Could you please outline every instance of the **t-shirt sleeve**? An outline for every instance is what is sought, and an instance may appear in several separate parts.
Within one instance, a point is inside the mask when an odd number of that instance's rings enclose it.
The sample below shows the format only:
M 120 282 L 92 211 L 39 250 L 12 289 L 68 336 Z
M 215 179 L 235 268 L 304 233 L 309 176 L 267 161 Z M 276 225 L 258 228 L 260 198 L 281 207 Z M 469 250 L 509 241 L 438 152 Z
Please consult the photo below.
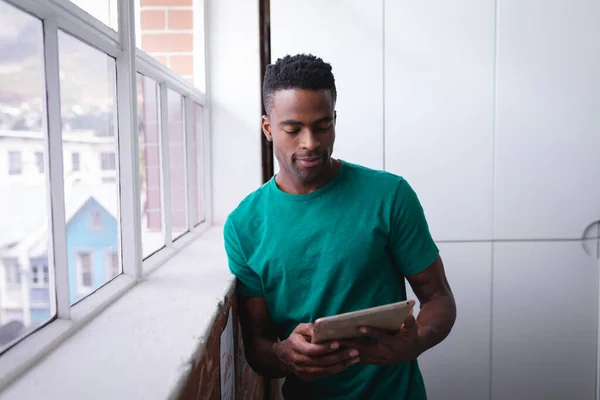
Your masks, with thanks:
M 392 254 L 400 271 L 405 277 L 421 272 L 432 264 L 438 256 L 439 251 L 432 237 L 420 202 L 417 195 L 407 181 L 403 179 L 399 184 L 395 197 L 392 212 L 391 223 L 390 246 Z
M 252 297 L 255 296 L 263 296 L 262 284 L 259 275 L 249 267 L 244 254 L 234 225 L 229 217 L 224 226 L 224 238 L 225 248 L 228 259 L 228 265 L 231 272 L 237 279 L 237 291 L 240 295 Z

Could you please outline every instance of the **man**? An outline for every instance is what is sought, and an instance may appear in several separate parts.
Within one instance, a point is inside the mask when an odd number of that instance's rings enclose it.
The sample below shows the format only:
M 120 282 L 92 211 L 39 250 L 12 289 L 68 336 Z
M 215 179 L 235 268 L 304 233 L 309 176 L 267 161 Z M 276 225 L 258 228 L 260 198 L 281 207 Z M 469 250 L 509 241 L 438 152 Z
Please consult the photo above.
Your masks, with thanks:
M 283 393 L 287 399 L 427 399 L 424 385 L 416 359 L 420 354 L 442 341 L 450 332 L 456 317 L 455 304 L 436 245 L 432 239 L 419 200 L 407 182 L 401 177 L 332 158 L 336 118 L 336 87 L 330 65 L 311 55 L 285 56 L 267 68 L 262 92 L 267 114 L 261 118 L 265 137 L 272 143 L 281 171 L 267 183 L 245 198 L 230 215 L 224 227 L 225 246 L 231 271 L 236 276 L 240 318 L 247 360 L 258 374 L 273 378 L 286 377 Z M 399 331 L 391 333 L 368 327 L 357 329 L 357 339 L 316 345 L 311 343 L 313 323 L 317 318 L 406 300 L 405 277 L 422 305 L 417 320 L 411 315 Z

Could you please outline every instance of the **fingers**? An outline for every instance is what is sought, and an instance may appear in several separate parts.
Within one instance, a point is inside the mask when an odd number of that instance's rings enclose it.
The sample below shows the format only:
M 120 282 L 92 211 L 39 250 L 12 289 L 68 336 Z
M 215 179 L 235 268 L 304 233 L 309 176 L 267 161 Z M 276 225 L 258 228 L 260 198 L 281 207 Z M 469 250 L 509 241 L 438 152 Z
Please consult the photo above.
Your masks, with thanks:
M 318 379 L 337 374 L 347 369 L 353 365 L 359 362 L 358 356 L 356 357 L 334 365 L 325 367 L 321 366 L 311 366 L 299 367 L 296 372 L 298 376 L 302 379 L 307 380 L 313 380 Z
M 355 358 L 358 359 L 359 357 L 359 351 L 356 349 L 346 349 L 348 350 L 339 351 L 322 356 L 318 357 L 309 357 L 299 353 L 295 353 L 293 362 L 297 365 L 304 366 L 315 366 L 326 367 L 333 366 L 339 364 L 344 363 Z
M 360 327 L 359 329 L 359 333 L 363 336 L 365 336 L 374 339 L 379 342 L 386 339 L 386 338 L 390 336 L 390 333 L 382 330 L 370 327 Z
M 417 326 L 416 320 L 414 316 L 412 314 L 408 316 L 403 325 L 401 328 L 401 330 L 408 331 L 410 331 L 416 328 Z
M 309 323 L 303 323 L 299 325 L 294 329 L 294 333 L 297 333 L 306 336 L 312 337 L 313 333 L 314 325 Z
M 290 341 L 294 350 L 299 353 L 309 357 L 315 357 L 324 355 L 330 353 L 339 349 L 339 343 L 335 342 L 329 343 L 316 344 L 310 343 L 308 339 L 304 336 L 298 333 L 290 336 Z

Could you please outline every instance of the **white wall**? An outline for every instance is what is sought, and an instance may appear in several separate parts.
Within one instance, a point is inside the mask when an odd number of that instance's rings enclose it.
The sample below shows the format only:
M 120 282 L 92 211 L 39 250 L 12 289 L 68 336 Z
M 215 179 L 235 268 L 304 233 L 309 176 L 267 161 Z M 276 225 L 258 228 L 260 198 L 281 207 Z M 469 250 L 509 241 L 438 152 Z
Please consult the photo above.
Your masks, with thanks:
M 347 1 L 298 0 L 271 0 L 271 53 L 272 62 L 288 54 L 311 53 L 322 58 L 332 65 L 338 91 L 336 137 L 334 156 L 352 162 L 378 169 L 383 169 L 383 50 L 382 1 L 351 0 Z
M 431 230 L 437 241 L 491 240 L 492 228 L 494 70 L 495 0 L 462 0 L 450 2 L 442 0 L 417 1 L 386 1 L 385 38 L 385 99 L 386 169 L 407 178 L 418 194 L 426 211 Z
M 261 172 L 260 129 L 261 111 L 258 2 L 254 0 L 207 0 L 208 69 L 207 88 L 209 94 L 212 149 L 213 220 L 218 224 L 223 223 L 229 214 L 246 195 L 257 188 L 261 183 Z
M 460 0 L 453 2 L 442 0 L 315 1 L 271 0 L 272 47 L 274 59 L 289 53 L 310 52 L 332 63 L 339 90 L 336 156 L 375 168 L 382 168 L 406 177 L 420 197 L 434 237 L 440 248 L 459 309 L 454 331 L 443 344 L 421 356 L 421 364 L 430 398 L 502 399 L 593 399 L 599 369 L 597 357 L 600 264 L 598 260 L 600 237 L 594 223 L 600 219 L 600 52 L 600 2 L 592 0 Z

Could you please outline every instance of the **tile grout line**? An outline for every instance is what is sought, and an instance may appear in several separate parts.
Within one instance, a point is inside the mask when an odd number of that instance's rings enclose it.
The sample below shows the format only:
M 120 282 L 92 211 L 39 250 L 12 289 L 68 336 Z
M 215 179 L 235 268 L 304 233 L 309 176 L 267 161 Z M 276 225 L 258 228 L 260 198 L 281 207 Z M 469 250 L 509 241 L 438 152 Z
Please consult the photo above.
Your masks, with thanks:
M 494 52 L 493 59 L 492 102 L 492 192 L 492 197 L 491 201 L 492 209 L 492 236 L 494 236 L 496 226 L 495 207 L 496 184 L 497 142 L 497 124 L 498 72 L 498 57 L 499 37 L 498 33 L 499 19 L 499 0 L 495 0 L 494 9 Z M 493 354 L 494 332 L 494 284 L 495 262 L 495 244 L 492 240 L 490 254 L 491 258 L 490 275 L 490 307 L 489 358 L 489 400 L 493 399 Z
M 385 89 L 386 85 L 385 60 L 386 62 L 385 51 L 385 1 L 387 0 L 382 0 L 382 107 L 382 149 L 382 168 L 385 172 L 386 168 L 386 106 L 386 91 Z

